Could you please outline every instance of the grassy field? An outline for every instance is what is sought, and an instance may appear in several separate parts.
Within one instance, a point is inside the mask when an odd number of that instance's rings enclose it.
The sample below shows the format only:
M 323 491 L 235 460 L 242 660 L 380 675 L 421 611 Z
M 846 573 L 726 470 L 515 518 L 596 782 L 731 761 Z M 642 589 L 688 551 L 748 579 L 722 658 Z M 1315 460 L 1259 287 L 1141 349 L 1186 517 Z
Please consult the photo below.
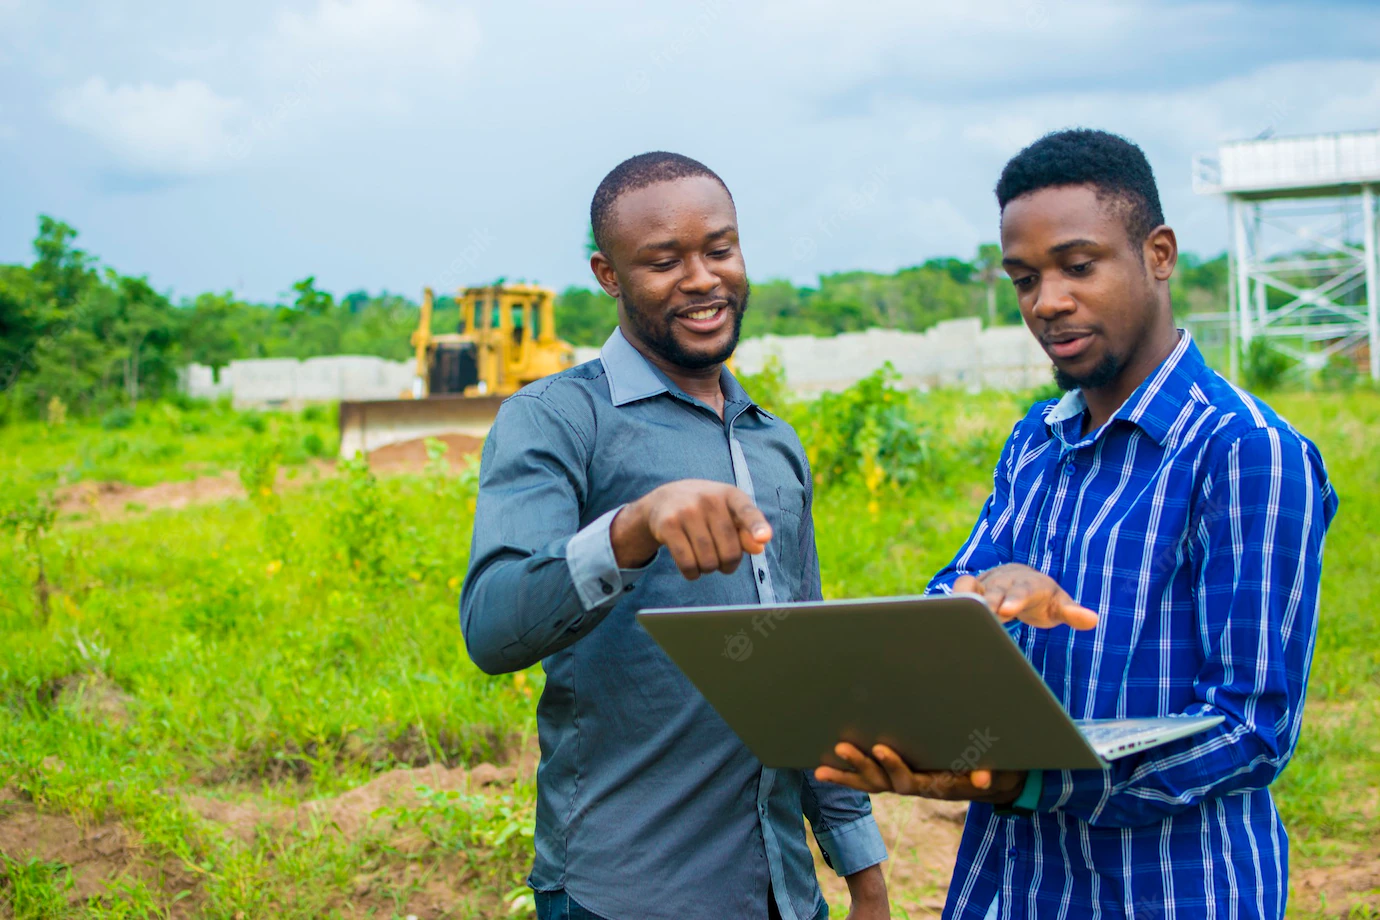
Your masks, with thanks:
M 136 485 L 242 469 L 247 497 L 173 510 L 152 507 L 60 520 L 36 540 L 12 528 L 0 546 L 0 914 L 30 918 L 484 917 L 530 913 L 520 884 L 530 856 L 534 701 L 542 686 L 541 670 L 490 678 L 468 663 L 457 627 L 456 602 L 467 559 L 476 477 L 435 462 L 410 474 L 376 478 L 363 463 L 351 462 L 299 488 L 284 490 L 272 467 L 333 450 L 326 414 L 241 417 L 227 409 L 144 408 L 126 428 L 76 424 L 0 429 L 0 484 L 13 510 L 32 491 L 82 480 L 119 479 Z M 1303 743 L 1276 790 L 1293 840 L 1294 915 L 1374 917 L 1380 904 L 1380 722 L 1380 547 L 1371 532 L 1380 515 L 1380 394 L 1278 395 L 1275 406 L 1320 444 L 1343 502 L 1326 550 L 1323 609 Z M 984 496 L 997 450 L 1026 401 L 1013 395 L 898 394 L 876 381 L 823 404 L 789 407 L 820 473 L 816 514 L 826 595 L 878 595 L 917 591 L 962 541 Z M 936 892 L 903 885 L 894 891 L 895 917 L 928 916 Z M 11 523 L 38 520 L 29 508 Z

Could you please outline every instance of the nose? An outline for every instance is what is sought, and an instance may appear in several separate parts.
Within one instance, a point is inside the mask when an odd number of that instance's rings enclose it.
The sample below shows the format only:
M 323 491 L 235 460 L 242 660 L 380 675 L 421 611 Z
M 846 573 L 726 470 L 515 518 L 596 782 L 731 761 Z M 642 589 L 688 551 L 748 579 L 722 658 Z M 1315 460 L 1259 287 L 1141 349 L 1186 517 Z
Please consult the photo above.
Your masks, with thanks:
M 1034 317 L 1047 321 L 1072 312 L 1076 309 L 1076 304 L 1071 294 L 1070 287 L 1059 278 L 1042 278 L 1036 300 L 1032 312 Z
M 691 255 L 685 260 L 686 272 L 679 284 L 679 289 L 688 294 L 708 294 L 719 286 L 719 278 L 710 268 L 706 260 L 701 255 Z

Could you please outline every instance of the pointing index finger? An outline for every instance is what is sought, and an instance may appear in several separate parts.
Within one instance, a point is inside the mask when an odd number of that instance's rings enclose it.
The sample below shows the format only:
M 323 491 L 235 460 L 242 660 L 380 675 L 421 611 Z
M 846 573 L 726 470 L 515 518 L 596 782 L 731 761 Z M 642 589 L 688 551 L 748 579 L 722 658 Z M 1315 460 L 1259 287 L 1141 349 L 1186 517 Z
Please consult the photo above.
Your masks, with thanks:
M 772 528 L 760 509 L 755 506 L 745 493 L 739 492 L 728 499 L 728 507 L 743 538 L 743 548 L 750 553 L 760 553 L 772 536 Z

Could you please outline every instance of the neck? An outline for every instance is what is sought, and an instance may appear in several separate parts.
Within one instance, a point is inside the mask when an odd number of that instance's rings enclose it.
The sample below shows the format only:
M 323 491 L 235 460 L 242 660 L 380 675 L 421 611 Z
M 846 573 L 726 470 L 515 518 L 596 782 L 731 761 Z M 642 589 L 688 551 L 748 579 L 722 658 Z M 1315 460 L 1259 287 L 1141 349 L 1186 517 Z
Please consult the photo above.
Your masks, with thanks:
M 1105 386 L 1094 389 L 1083 389 L 1083 395 L 1088 407 L 1084 430 L 1085 434 L 1102 426 L 1130 397 L 1139 385 L 1153 373 L 1173 351 L 1179 343 L 1179 333 L 1171 323 L 1145 342 L 1113 381 Z
M 720 382 L 722 363 L 717 363 L 705 368 L 687 368 L 668 361 L 648 347 L 635 336 L 629 335 L 624 329 L 624 336 L 643 357 L 661 371 L 688 395 L 710 406 L 722 419 L 725 401 Z

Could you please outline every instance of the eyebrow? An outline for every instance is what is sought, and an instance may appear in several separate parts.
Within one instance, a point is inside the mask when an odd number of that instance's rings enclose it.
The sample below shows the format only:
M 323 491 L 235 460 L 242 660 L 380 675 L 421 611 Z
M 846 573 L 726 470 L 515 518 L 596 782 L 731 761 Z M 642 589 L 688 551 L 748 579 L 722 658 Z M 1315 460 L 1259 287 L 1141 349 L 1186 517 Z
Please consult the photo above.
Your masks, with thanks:
M 680 247 L 680 242 L 674 239 L 645 244 L 638 249 L 639 253 L 668 249 L 675 249 Z M 726 236 L 736 232 L 736 226 L 730 224 L 707 235 L 706 239 L 711 240 Z
M 1065 252 L 1072 249 L 1098 245 L 1096 242 L 1088 239 L 1079 238 L 1060 243 L 1050 248 L 1049 252 L 1052 254 L 1057 254 Z
M 1049 253 L 1053 255 L 1061 254 L 1074 249 L 1098 245 L 1095 241 L 1081 238 L 1065 241 L 1050 247 Z M 1016 267 L 1031 268 L 1028 262 L 1012 257 L 1004 257 L 1001 264 L 1006 267 Z

